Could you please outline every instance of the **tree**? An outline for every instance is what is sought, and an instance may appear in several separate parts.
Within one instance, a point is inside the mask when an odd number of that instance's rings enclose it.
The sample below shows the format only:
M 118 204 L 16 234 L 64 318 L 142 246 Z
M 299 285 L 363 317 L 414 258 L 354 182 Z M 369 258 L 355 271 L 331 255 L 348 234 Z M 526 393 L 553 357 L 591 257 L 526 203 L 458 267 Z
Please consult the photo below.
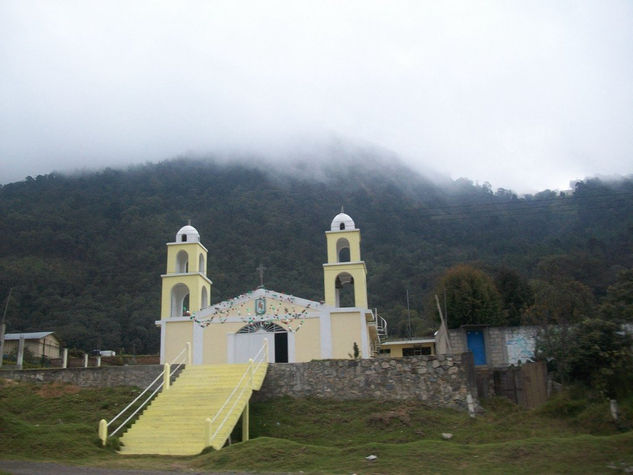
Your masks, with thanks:
M 507 268 L 501 268 L 496 271 L 494 277 L 494 283 L 501 296 L 504 315 L 508 325 L 521 325 L 521 317 L 525 310 L 533 303 L 534 297 L 533 293 L 526 279 L 514 270 Z
M 599 391 L 607 397 L 614 398 L 623 396 L 631 392 L 633 387 L 633 340 L 631 336 L 621 331 L 618 324 L 598 318 L 589 318 L 569 328 L 567 332 L 562 332 L 560 327 L 553 327 L 545 339 L 542 334 L 537 338 L 536 349 L 536 358 L 547 360 L 555 375 L 563 382 L 574 382 L 583 384 Z
M 570 375 L 573 353 L 573 325 L 591 316 L 594 308 L 594 299 L 591 290 L 583 284 L 574 280 L 567 280 L 556 279 L 549 281 L 533 281 L 534 303 L 526 312 L 524 321 L 541 327 L 537 339 L 537 346 L 536 350 L 537 358 L 548 360 L 549 369 L 559 375 L 561 382 L 566 383 Z
M 607 294 L 602 303 L 600 310 L 601 317 L 612 322 L 633 323 L 633 269 L 621 271 L 615 284 L 608 287 Z
M 578 322 L 592 314 L 595 302 L 590 288 L 578 281 L 557 279 L 550 281 L 533 281 L 534 303 L 526 310 L 526 322 L 541 325 L 558 324 L 563 326 Z
M 440 279 L 435 289 L 435 293 L 446 296 L 446 311 L 449 328 L 456 328 L 462 325 L 473 324 L 479 324 L 500 325 L 505 323 L 501 309 L 501 297 L 495 286 L 491 277 L 484 272 L 469 265 L 458 265 L 448 269 Z

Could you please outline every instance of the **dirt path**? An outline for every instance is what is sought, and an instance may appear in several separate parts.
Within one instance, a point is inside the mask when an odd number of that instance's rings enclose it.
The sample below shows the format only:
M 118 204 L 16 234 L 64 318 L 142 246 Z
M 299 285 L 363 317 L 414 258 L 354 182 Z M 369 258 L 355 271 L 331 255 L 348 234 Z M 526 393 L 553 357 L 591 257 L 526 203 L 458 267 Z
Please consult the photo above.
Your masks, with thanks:
M 119 475 L 143 475 L 177 473 L 173 472 L 150 470 L 132 470 L 110 469 L 99 467 L 71 466 L 45 462 L 14 461 L 0 460 L 0 473 L 8 473 L 14 475 Z M 203 472 L 185 471 L 191 475 L 201 474 L 208 475 L 218 474 L 218 472 Z M 241 472 L 223 472 L 224 475 L 245 475 Z

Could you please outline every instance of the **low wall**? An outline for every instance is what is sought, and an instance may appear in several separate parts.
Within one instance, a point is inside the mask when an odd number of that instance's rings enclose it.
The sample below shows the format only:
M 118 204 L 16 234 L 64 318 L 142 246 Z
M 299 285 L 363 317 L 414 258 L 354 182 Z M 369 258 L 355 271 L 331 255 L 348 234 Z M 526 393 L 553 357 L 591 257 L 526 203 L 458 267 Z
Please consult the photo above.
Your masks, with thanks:
M 304 363 L 283 363 L 271 364 L 261 390 L 254 394 L 254 400 L 266 400 L 285 396 L 325 398 L 344 400 L 363 399 L 396 400 L 418 400 L 431 407 L 449 407 L 467 409 L 467 394 L 477 397 L 472 353 L 453 355 L 421 356 L 398 358 L 383 358 L 359 360 L 320 360 Z M 84 387 L 134 386 L 145 387 L 162 371 L 162 365 L 132 365 L 91 368 L 0 370 L 0 377 L 24 382 L 47 383 L 66 383 Z
M 547 382 L 547 367 L 544 361 L 526 363 L 520 366 L 514 366 L 498 368 L 480 367 L 476 368 L 476 380 L 480 399 L 496 396 L 505 397 L 517 404 L 527 408 L 534 408 L 546 402 L 548 397 Z
M 163 365 L 131 365 L 129 366 L 111 366 L 80 368 L 48 369 L 0 370 L 0 377 L 24 382 L 41 383 L 66 383 L 84 387 L 136 386 L 143 388 L 150 384 L 162 371 Z
M 471 353 L 454 355 L 422 356 L 399 358 L 383 358 L 360 360 L 320 360 L 304 363 L 282 364 L 284 363 L 271 364 L 261 390 L 254 395 L 254 400 L 266 400 L 284 396 L 301 397 L 329 398 L 342 400 L 365 399 L 394 400 L 418 400 L 430 406 L 467 409 L 467 394 L 477 397 Z

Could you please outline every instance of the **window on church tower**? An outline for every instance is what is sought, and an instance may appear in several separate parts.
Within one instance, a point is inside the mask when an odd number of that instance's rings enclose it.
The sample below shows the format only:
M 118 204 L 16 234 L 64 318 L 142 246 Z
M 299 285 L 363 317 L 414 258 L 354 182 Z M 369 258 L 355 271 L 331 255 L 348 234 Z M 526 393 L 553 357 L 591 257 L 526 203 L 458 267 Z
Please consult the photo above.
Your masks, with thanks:
M 186 242 L 187 240 L 187 235 L 184 235 L 184 233 L 181 237 L 181 242 Z
M 340 225 L 340 230 L 345 230 L 345 223 L 341 222 Z

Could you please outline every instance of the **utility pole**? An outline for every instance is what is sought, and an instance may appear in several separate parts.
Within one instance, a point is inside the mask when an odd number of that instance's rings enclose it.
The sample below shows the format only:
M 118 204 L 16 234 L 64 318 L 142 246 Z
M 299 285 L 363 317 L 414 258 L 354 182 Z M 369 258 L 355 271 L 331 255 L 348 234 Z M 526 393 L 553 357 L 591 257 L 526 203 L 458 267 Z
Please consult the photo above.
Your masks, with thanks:
M 409 291 L 407 287 L 406 292 L 407 307 L 408 319 L 408 329 L 409 337 L 411 340 L 412 336 L 411 317 L 410 313 L 409 296 Z
M 3 364 L 4 350 L 5 335 L 6 327 L 6 316 L 9 302 L 12 292 L 13 288 L 12 287 L 9 289 L 9 293 L 7 297 L 3 314 L 1 323 L 0 324 L 0 368 Z

